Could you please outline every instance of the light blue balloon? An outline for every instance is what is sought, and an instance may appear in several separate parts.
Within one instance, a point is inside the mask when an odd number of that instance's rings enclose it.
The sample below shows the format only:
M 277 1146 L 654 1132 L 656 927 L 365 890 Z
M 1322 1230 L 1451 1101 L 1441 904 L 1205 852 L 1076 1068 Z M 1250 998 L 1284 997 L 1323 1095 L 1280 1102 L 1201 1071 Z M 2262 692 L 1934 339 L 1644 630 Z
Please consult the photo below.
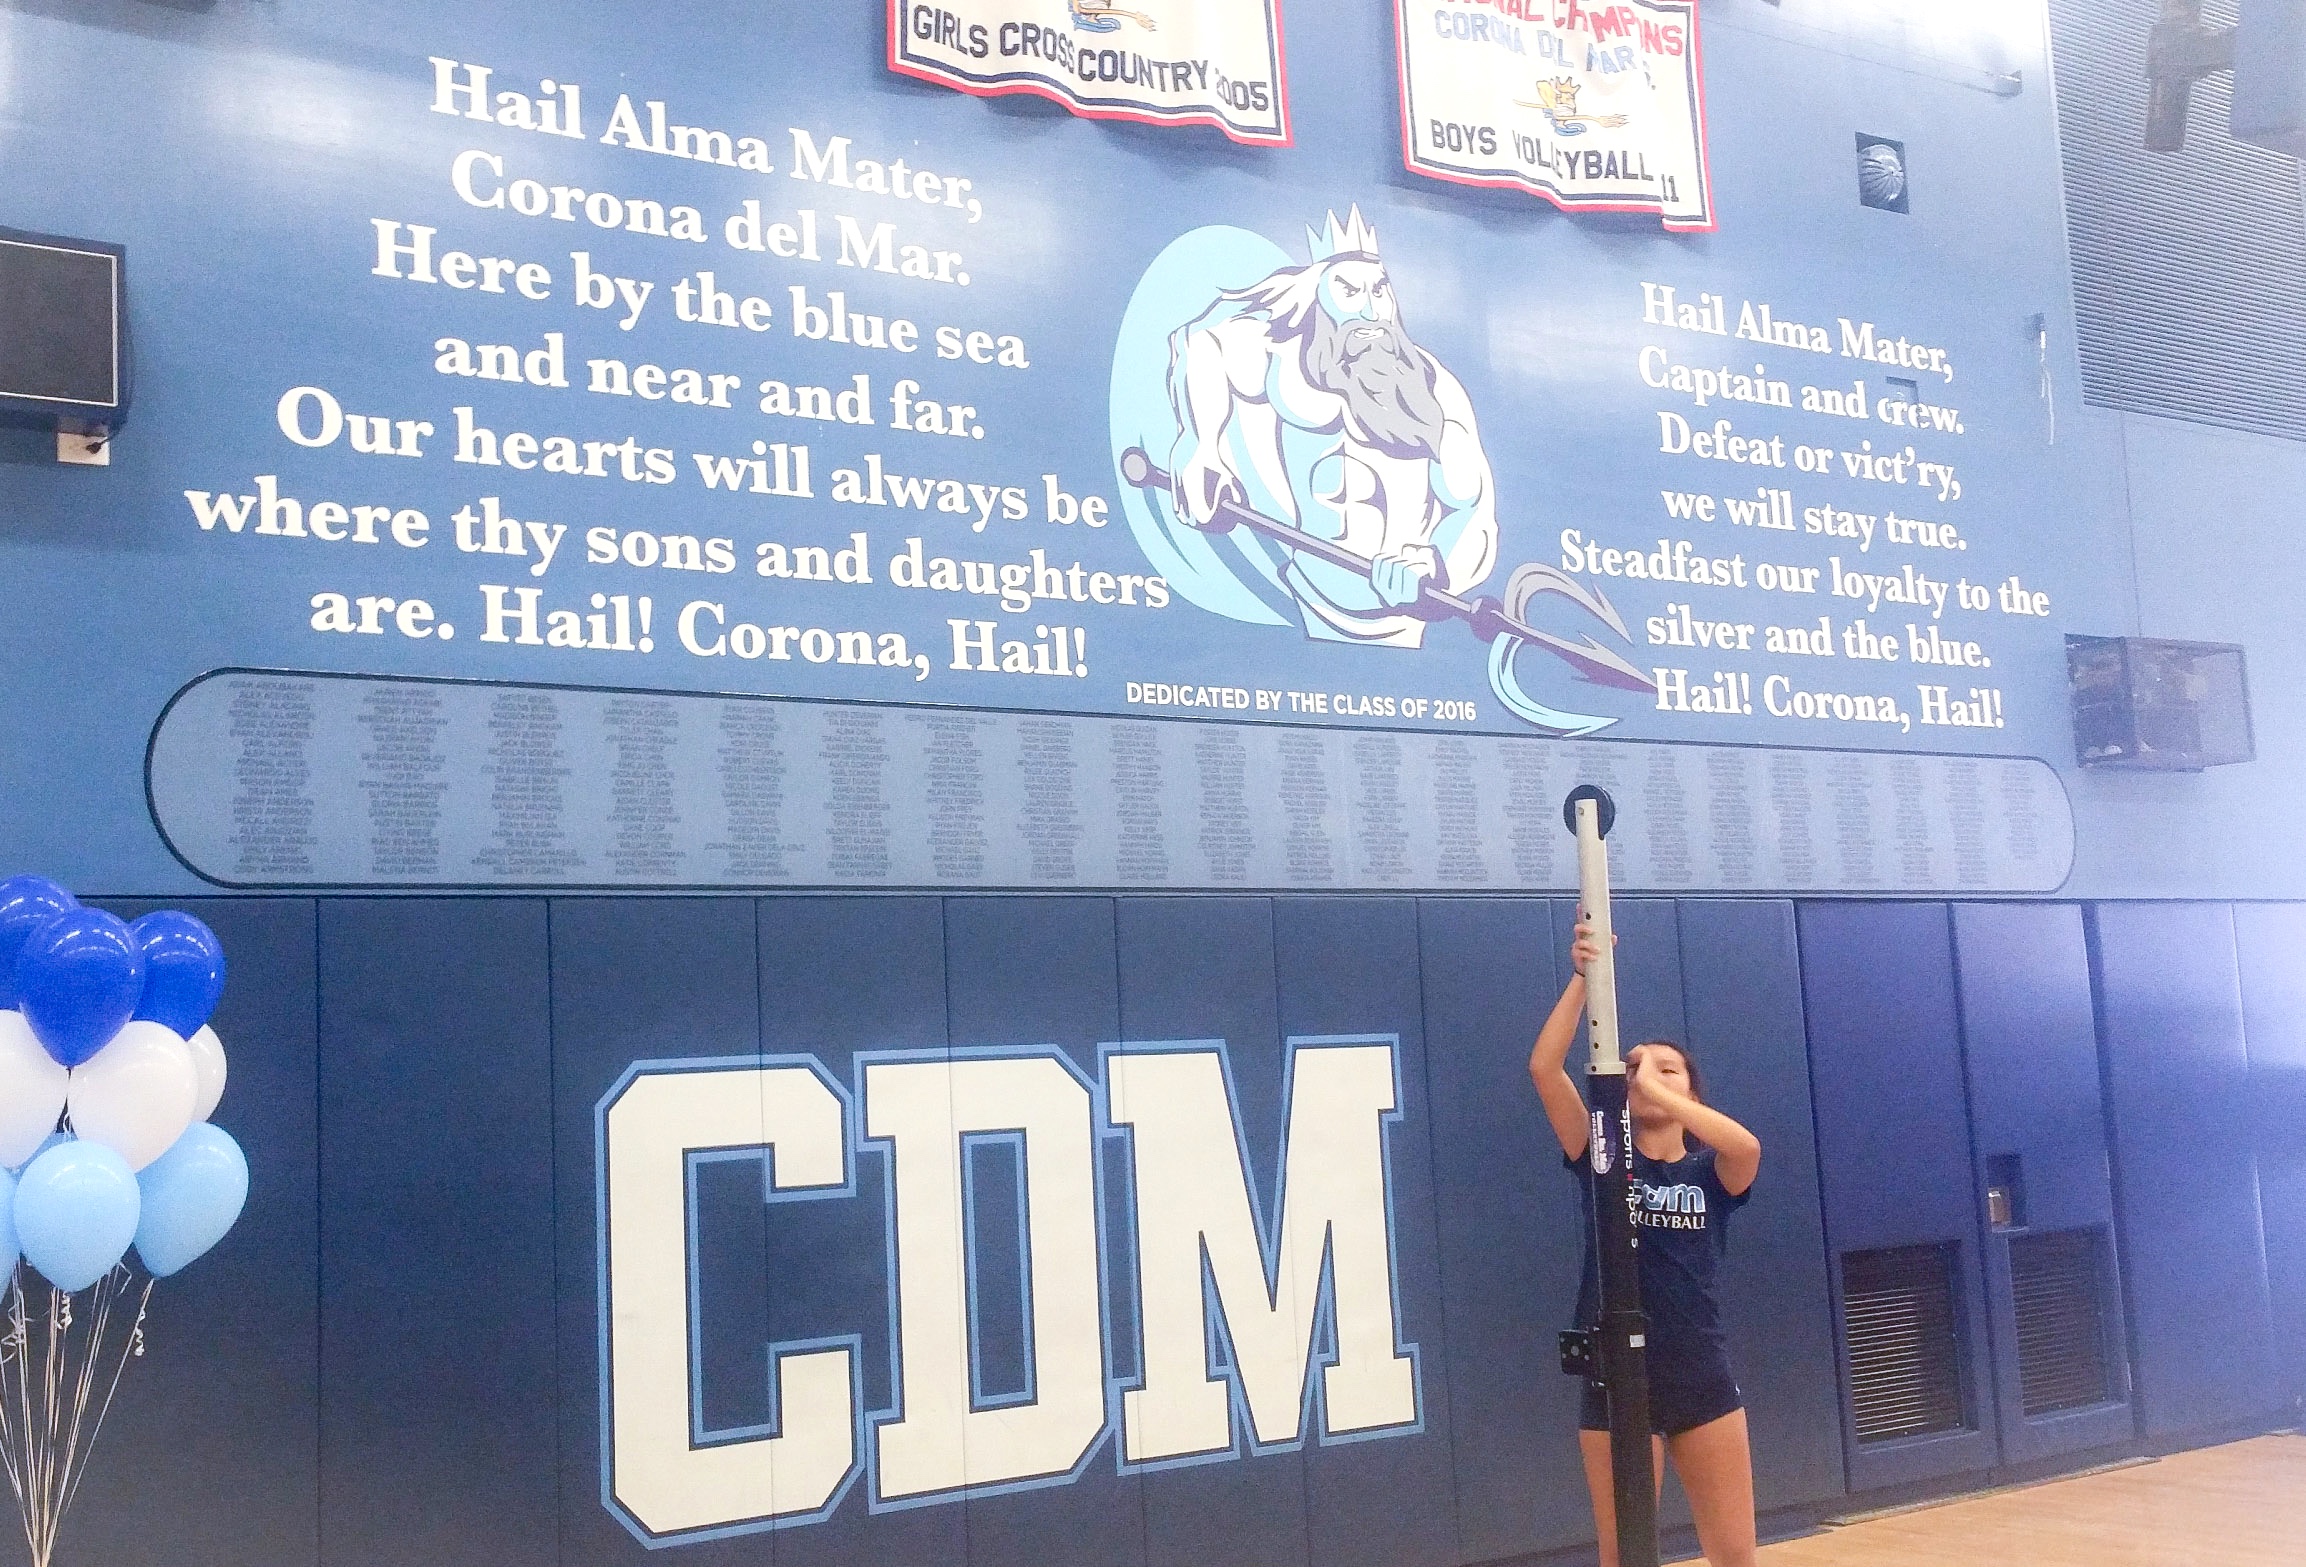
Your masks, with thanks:
M 141 1216 L 134 1230 L 134 1245 L 146 1269 L 157 1278 L 172 1275 L 211 1249 L 227 1234 L 242 1210 L 250 1186 L 246 1158 L 234 1139 L 222 1129 L 204 1121 L 188 1128 L 170 1148 L 137 1176 L 143 1194 Z
M 122 1258 L 137 1229 L 142 1204 L 136 1177 L 122 1156 L 110 1148 L 76 1138 L 48 1149 L 35 1158 L 17 1181 L 13 1204 L 15 1228 L 24 1259 L 53 1285 L 69 1293 L 97 1282 Z
M 16 1176 L 0 1169 L 0 1282 L 13 1272 L 20 1255 L 20 1250 L 14 1216 L 14 1199 L 17 1183 Z

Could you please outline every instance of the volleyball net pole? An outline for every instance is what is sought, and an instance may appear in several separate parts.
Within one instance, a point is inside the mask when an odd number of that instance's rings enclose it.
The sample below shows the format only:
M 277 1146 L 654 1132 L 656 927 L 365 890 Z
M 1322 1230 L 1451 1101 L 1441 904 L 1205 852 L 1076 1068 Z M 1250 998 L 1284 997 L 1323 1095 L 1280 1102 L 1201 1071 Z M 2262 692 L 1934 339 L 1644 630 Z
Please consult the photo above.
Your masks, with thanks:
M 1620 1567 L 1658 1567 L 1659 1557 L 1646 1358 L 1646 1319 L 1641 1300 L 1638 1264 L 1639 1237 L 1631 1212 L 1633 1141 L 1627 1094 L 1628 1080 L 1619 1037 L 1613 930 L 1606 839 L 1615 819 L 1614 801 L 1597 785 L 1580 785 L 1564 800 L 1564 821 L 1576 838 L 1582 915 L 1599 950 L 1586 964 L 1588 1044 L 1587 1093 L 1590 1116 L 1589 1162 L 1600 1315 L 1591 1331 L 1564 1337 L 1564 1368 L 1588 1376 L 1606 1389 L 1618 1553 Z

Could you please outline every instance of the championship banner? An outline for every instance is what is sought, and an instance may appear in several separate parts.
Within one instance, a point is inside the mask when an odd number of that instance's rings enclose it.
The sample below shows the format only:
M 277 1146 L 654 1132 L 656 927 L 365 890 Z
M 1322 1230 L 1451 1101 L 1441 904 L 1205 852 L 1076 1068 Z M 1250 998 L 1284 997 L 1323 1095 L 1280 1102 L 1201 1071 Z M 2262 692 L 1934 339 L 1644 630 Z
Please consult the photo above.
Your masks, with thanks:
M 1240 143 L 1290 145 L 1279 0 L 1014 0 L 889 0 L 888 62 L 890 70 L 980 96 L 1026 93 L 1057 101 L 1079 116 L 1165 125 L 1210 125 Z
M 1696 0 L 1624 0 L 1594 6 L 1563 0 L 1396 0 L 1405 161 L 1411 172 L 1462 184 L 1519 187 L 1570 211 L 1656 212 L 1670 231 L 1713 230 Z

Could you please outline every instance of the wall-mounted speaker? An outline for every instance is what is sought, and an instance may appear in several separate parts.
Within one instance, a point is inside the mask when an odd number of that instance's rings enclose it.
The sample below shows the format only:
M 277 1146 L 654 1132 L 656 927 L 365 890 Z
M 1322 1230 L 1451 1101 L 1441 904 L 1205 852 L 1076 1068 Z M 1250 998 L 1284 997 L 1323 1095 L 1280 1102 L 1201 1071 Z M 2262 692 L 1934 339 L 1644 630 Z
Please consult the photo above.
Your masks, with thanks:
M 2066 637 L 2077 754 L 2084 766 L 2155 771 L 2195 771 L 2256 758 L 2243 649 L 2236 645 L 2131 637 Z
M 1859 132 L 1856 138 L 1860 204 L 1869 208 L 1905 213 L 1909 211 L 1909 182 L 1904 143 Z

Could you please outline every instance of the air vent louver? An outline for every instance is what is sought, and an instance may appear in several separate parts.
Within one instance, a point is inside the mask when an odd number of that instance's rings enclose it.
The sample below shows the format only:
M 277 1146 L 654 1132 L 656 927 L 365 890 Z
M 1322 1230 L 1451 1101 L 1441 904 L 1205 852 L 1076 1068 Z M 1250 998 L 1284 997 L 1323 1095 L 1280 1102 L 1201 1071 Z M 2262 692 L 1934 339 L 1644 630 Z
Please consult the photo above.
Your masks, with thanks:
M 1843 1292 L 1851 1375 L 1850 1396 L 1858 1441 L 1869 1443 L 1962 1429 L 1965 1425 L 1958 1339 L 1954 1316 L 1952 1247 L 1936 1244 L 1847 1253 L 1843 1258 Z
M 2027 1418 L 2104 1402 L 2110 1397 L 2100 1299 L 2102 1234 L 2094 1228 L 2012 1237 L 2010 1248 L 2023 1409 Z

